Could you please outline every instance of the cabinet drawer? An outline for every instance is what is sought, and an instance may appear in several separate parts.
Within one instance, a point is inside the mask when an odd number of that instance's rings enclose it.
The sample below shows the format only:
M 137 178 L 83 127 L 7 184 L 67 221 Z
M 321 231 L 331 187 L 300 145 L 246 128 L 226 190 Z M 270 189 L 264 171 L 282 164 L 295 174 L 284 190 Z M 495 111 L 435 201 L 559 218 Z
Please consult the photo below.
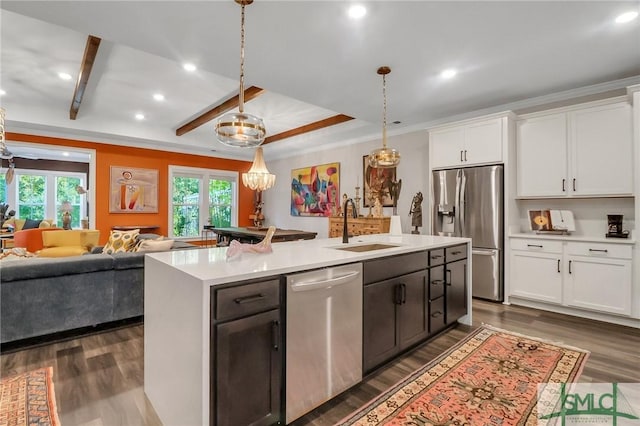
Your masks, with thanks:
M 428 257 L 425 251 L 377 259 L 365 262 L 363 268 L 363 278 L 364 284 L 368 284 L 381 281 L 420 270 L 427 269 L 428 265 Z
M 444 263 L 445 256 L 444 258 L 445 253 L 444 249 L 438 249 L 436 250 L 431 250 L 428 252 L 429 260 L 429 265 L 431 266 L 440 265 Z
M 438 266 L 430 268 L 429 281 L 429 291 L 428 295 L 430 301 L 438 298 L 444 295 L 445 282 L 444 281 L 444 266 Z
M 628 245 L 611 244 L 601 243 L 575 242 L 567 242 L 566 247 L 566 253 L 570 255 L 589 256 L 610 258 L 631 259 L 632 257 L 632 247 Z
M 562 241 L 556 241 L 537 239 L 511 239 L 511 250 L 525 250 L 537 252 L 556 253 L 562 253 Z
M 280 302 L 279 279 L 272 280 L 214 290 L 216 291 L 215 304 L 215 318 L 219 320 L 251 314 L 270 308 L 279 306 Z
M 429 300 L 429 333 L 432 334 L 437 332 L 441 330 L 446 326 L 444 310 L 444 296 L 434 300 Z
M 446 262 L 451 262 L 467 258 L 467 248 L 466 244 L 464 245 L 459 245 L 451 247 L 445 247 Z

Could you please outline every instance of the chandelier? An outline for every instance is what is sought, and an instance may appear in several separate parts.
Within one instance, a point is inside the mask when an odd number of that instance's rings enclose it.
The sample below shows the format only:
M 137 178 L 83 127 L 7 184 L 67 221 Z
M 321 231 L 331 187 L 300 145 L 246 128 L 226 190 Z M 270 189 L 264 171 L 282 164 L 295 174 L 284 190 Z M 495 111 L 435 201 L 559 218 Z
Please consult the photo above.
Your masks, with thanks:
M 392 148 L 387 148 L 386 116 L 387 103 L 386 98 L 386 75 L 390 73 L 391 69 L 387 66 L 383 66 L 377 69 L 377 73 L 383 77 L 383 125 L 382 142 L 383 144 L 382 148 L 376 149 L 371 152 L 369 156 L 369 165 L 374 168 L 387 168 L 396 167 L 400 161 L 400 152 Z
M 5 122 L 5 109 L 0 106 L 0 159 L 5 159 L 10 160 L 13 158 L 13 154 L 9 151 L 6 145 Z
M 253 190 L 262 191 L 270 188 L 274 185 L 276 176 L 269 172 L 264 161 L 262 147 L 257 147 L 253 163 L 249 171 L 242 174 L 242 181 L 245 186 Z
M 244 112 L 244 48 L 245 32 L 244 28 L 245 16 L 245 6 L 251 4 L 254 0 L 235 0 L 241 7 L 241 24 L 240 75 L 239 100 L 238 107 L 239 112 L 228 113 L 219 118 L 215 129 L 218 140 L 223 144 L 234 147 L 255 147 L 260 145 L 264 140 L 266 132 L 264 124 L 262 119 L 253 115 Z

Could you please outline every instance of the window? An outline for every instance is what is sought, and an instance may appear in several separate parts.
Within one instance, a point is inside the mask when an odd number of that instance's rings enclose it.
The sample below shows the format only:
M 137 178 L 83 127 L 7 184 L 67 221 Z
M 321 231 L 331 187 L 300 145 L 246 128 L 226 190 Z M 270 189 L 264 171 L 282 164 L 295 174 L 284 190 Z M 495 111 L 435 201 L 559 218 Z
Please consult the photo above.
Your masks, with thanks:
M 76 186 L 85 186 L 86 174 L 81 173 L 16 169 L 14 182 L 6 186 L 4 180 L 0 183 L 5 189 L 6 202 L 16 210 L 16 217 L 24 219 L 55 219 L 57 226 L 62 227 L 62 215 L 66 208 L 72 216 L 71 226 L 78 229 L 81 225 L 81 219 L 87 215 L 87 210 L 83 195 L 78 194 Z M 4 194 L 0 188 L 0 195 Z
M 204 225 L 212 225 L 216 227 L 228 227 L 237 225 L 237 189 L 238 173 L 234 172 L 174 166 L 170 166 L 170 210 L 169 225 L 171 237 L 199 237 Z

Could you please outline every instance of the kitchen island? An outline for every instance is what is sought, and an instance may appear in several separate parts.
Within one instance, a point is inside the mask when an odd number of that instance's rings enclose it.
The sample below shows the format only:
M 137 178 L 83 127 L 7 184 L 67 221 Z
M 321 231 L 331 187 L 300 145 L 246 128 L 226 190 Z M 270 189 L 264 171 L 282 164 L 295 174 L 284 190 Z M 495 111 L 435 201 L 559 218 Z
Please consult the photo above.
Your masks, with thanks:
M 283 352 L 286 347 L 286 292 L 283 288 L 287 275 L 345 265 L 363 265 L 364 335 L 364 373 L 370 371 L 405 349 L 420 342 L 456 321 L 471 325 L 471 239 L 406 234 L 399 236 L 380 234 L 352 238 L 349 244 L 343 244 L 339 238 L 308 240 L 274 244 L 272 254 L 243 254 L 238 258 L 226 259 L 227 247 L 147 254 L 145 258 L 145 391 L 164 425 L 240 425 L 245 417 L 234 417 L 235 413 L 253 418 L 265 414 L 256 424 L 286 423 L 282 411 L 284 396 Z M 419 325 L 425 329 L 412 340 L 389 349 L 384 342 L 372 342 L 371 334 L 371 327 L 386 324 L 378 314 L 385 311 L 377 294 L 390 294 L 394 297 L 391 303 L 392 321 L 403 316 L 412 320 L 403 326 L 400 321 L 391 323 L 391 332 L 401 336 L 416 327 L 415 314 L 407 308 L 416 305 L 423 306 L 424 314 Z M 424 289 L 420 300 L 414 300 L 412 290 L 416 283 Z M 397 268 L 403 275 L 397 278 L 392 272 Z M 368 320 L 368 309 L 378 315 Z M 254 403 L 242 407 L 249 399 Z M 456 291 L 456 280 L 462 284 Z

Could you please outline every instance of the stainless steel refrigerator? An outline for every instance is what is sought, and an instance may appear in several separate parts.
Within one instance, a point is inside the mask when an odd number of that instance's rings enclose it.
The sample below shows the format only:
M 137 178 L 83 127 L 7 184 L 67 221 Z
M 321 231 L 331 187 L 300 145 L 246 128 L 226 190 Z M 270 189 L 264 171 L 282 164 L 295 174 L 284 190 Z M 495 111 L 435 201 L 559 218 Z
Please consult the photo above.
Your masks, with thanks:
M 472 261 L 472 293 L 474 297 L 498 301 L 503 301 L 503 258 L 504 182 L 502 165 L 487 166 L 433 171 L 432 180 L 432 231 L 433 235 L 468 237 L 472 239 L 473 254 Z

